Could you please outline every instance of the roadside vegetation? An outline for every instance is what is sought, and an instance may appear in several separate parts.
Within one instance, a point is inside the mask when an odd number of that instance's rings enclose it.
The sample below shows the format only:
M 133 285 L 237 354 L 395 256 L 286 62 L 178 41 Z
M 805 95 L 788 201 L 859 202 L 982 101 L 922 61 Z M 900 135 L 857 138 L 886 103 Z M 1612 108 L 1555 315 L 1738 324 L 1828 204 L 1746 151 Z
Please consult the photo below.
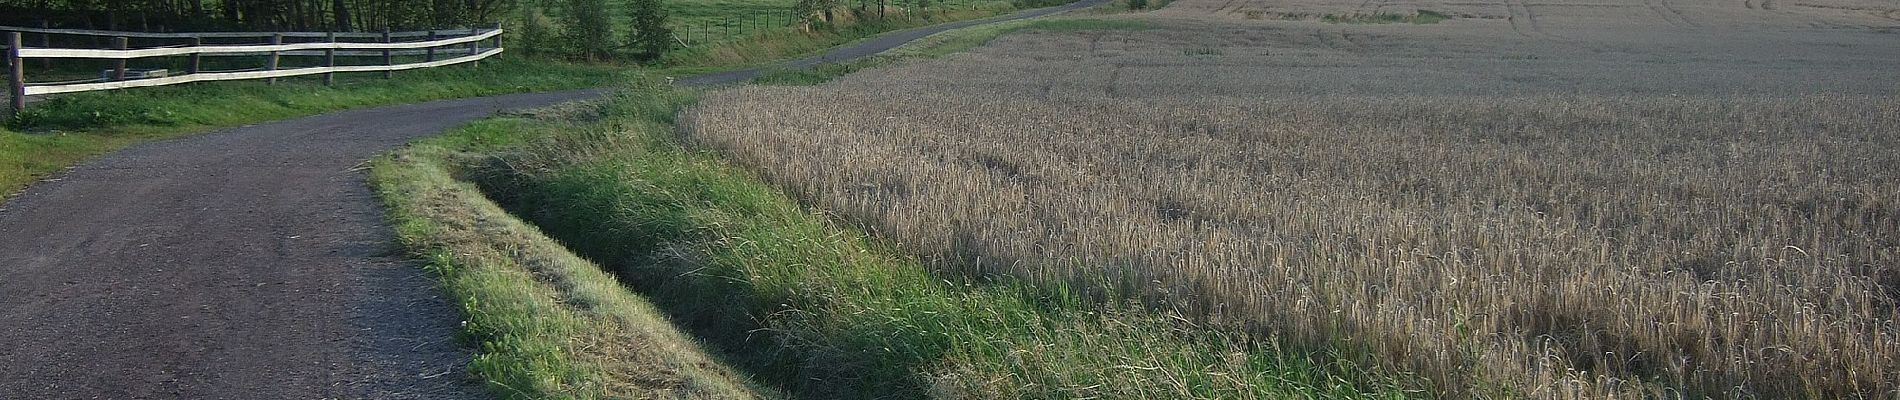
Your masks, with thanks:
M 682 118 L 684 139 L 716 150 L 802 202 L 871 233 L 942 275 L 1013 282 L 1111 309 L 1161 309 L 1209 331 L 1274 338 L 1284 346 L 1335 356 L 1337 362 L 1414 377 L 1432 395 L 1456 398 L 1883 398 L 1900 389 L 1900 332 L 1894 329 L 1899 290 L 1899 160 L 1900 103 L 1890 94 L 1774 93 L 1776 79 L 1763 79 L 1756 96 L 1720 93 L 1699 82 L 1651 82 L 1668 92 L 1638 92 L 1613 82 L 1499 93 L 1495 75 L 1601 65 L 1601 59 L 1545 52 L 1536 64 L 1499 65 L 1487 54 L 1452 59 L 1439 69 L 1417 68 L 1416 58 L 1443 60 L 1443 48 L 1495 37 L 1492 31 L 1435 31 L 1386 45 L 1406 52 L 1317 52 L 1288 61 L 1277 46 L 1304 40 L 1316 46 L 1354 45 L 1344 37 L 1270 27 L 1248 30 L 1225 23 L 1154 30 L 1046 32 L 1005 37 L 971 54 L 897 66 L 809 87 L 747 87 L 711 94 Z M 1390 79 L 1381 68 L 1295 68 L 1299 64 L 1404 65 L 1404 75 L 1436 78 L 1347 87 L 1347 83 Z M 1643 48 L 1647 58 L 1673 51 Z
M 92 92 L 63 95 L 32 104 L 27 110 L 6 120 L 0 135 L 0 193 L 11 194 L 50 173 L 85 160 L 142 141 L 193 134 L 213 129 L 352 108 L 474 96 L 596 87 L 623 81 L 629 72 L 613 65 L 566 63 L 545 63 L 530 59 L 506 56 L 484 61 L 478 69 L 465 66 L 406 71 L 389 80 L 369 75 L 340 78 L 337 85 L 326 87 L 315 79 L 286 79 L 273 86 L 260 81 L 216 82 L 104 92 Z
M 947 274 L 877 238 L 802 205 L 718 154 L 678 140 L 673 117 L 697 95 L 670 87 L 645 86 L 599 102 L 525 119 L 494 120 L 405 150 L 376 164 L 379 186 L 394 210 L 405 210 L 396 215 L 405 238 L 427 250 L 435 265 L 503 265 L 484 253 L 453 249 L 475 246 L 506 249 L 511 258 L 537 259 L 566 249 L 509 245 L 518 235 L 490 233 L 445 240 L 465 247 L 429 246 L 447 235 L 420 227 L 469 224 L 465 209 L 484 212 L 474 225 L 533 231 L 490 205 L 480 191 L 611 274 L 560 274 L 572 286 L 607 287 L 619 284 L 649 299 L 672 321 L 704 342 L 708 359 L 722 359 L 765 388 L 750 393 L 777 393 L 798 398 L 1079 398 L 1095 396 L 1134 398 L 1354 398 L 1403 396 L 1395 377 L 1374 377 L 1333 357 L 1284 348 L 1273 340 L 1203 330 L 1175 313 L 1096 305 L 1078 292 L 1044 291 L 1009 278 Z M 530 285 L 536 280 L 472 281 L 449 276 L 450 291 L 460 298 L 484 285 Z M 529 319 L 516 324 L 493 325 L 526 337 L 547 320 Z M 482 333 L 484 348 L 519 347 L 496 333 Z M 557 330 L 581 343 L 609 331 Z M 419 180 L 448 200 L 411 189 Z M 639 387 L 652 380 L 621 380 Z M 523 392 L 560 397 L 562 392 Z
M 759 388 L 709 354 L 692 337 L 673 328 L 667 317 L 646 300 L 626 290 L 600 266 L 572 254 L 531 226 L 512 217 L 484 197 L 472 184 L 460 180 L 469 159 L 563 128 L 562 117 L 593 112 L 598 105 L 582 103 L 543 110 L 544 116 L 512 116 L 483 121 L 416 144 L 372 162 L 372 182 L 383 198 L 399 239 L 428 263 L 426 268 L 440 277 L 444 290 L 466 317 L 465 338 L 482 350 L 470 369 L 506 398 L 561 398 L 582 399 L 635 398 L 744 399 L 762 397 Z
M 10 195 L 60 169 L 138 142 L 187 135 L 209 130 L 351 108 L 513 93 L 599 87 L 624 82 L 633 71 L 657 69 L 668 75 L 680 75 L 766 63 L 810 53 L 891 30 L 992 15 L 1042 3 L 944 1 L 923 3 L 936 11 L 901 20 L 860 18 L 813 24 L 811 29 L 783 26 L 690 48 L 673 47 L 671 28 L 684 25 L 755 18 L 766 12 L 788 13 L 795 4 L 782 0 L 654 2 L 650 0 L 592 1 L 524 0 L 517 2 L 482 3 L 474 9 L 432 9 L 460 5 L 404 6 L 399 10 L 378 6 L 377 13 L 345 15 L 347 22 L 333 18 L 286 20 L 284 28 L 383 25 L 419 29 L 430 24 L 474 24 L 475 15 L 503 19 L 510 33 L 505 42 L 511 53 L 482 62 L 480 67 L 460 66 L 400 72 L 390 81 L 371 74 L 343 74 L 334 88 L 317 84 L 314 78 L 289 78 L 271 86 L 260 82 L 220 82 L 60 95 L 37 103 L 0 123 L 0 194 Z M 172 9 L 167 4 L 130 4 L 151 25 L 216 27 L 222 29 L 269 28 L 244 19 L 226 20 L 220 15 L 192 16 L 190 9 Z M 97 12 L 84 3 L 51 2 L 52 11 L 21 8 L 22 13 L 74 19 Z M 864 4 L 839 4 L 834 16 L 871 15 Z M 41 74 L 84 76 L 88 68 L 58 66 Z M 159 67 L 179 60 L 141 60 Z M 312 9 L 333 14 L 327 1 Z M 285 65 L 309 61 L 290 58 Z

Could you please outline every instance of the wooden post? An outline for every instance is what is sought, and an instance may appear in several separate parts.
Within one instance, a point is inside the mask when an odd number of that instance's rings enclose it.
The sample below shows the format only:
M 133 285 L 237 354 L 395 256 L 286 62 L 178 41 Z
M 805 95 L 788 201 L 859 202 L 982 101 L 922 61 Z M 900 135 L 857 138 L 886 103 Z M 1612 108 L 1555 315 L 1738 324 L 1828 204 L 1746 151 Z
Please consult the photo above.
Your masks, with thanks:
M 393 62 L 392 51 L 386 48 L 382 50 L 382 59 L 385 66 L 392 66 Z M 382 42 L 386 44 L 388 43 L 392 43 L 392 38 L 390 30 L 387 26 L 384 26 L 382 33 Z M 393 71 L 385 70 L 383 74 L 384 79 L 389 79 L 393 78 Z
M 20 32 L 6 32 L 7 48 L 5 57 L 9 68 L 10 108 L 16 114 L 24 109 L 25 103 L 25 86 L 23 62 L 19 56 L 19 50 L 23 43 Z
M 336 48 L 325 48 L 325 63 L 326 67 L 336 67 Z M 323 78 L 324 86 L 333 86 L 335 82 L 335 72 L 325 72 Z M 337 36 L 335 32 L 329 32 L 326 36 L 326 41 L 333 45 L 337 42 Z
M 114 59 L 114 71 L 112 77 L 112 81 L 122 81 L 126 79 L 128 59 Z M 112 40 L 114 50 L 127 50 L 129 47 L 129 38 L 125 37 L 114 37 Z
M 470 41 L 468 45 L 468 55 L 472 56 L 480 52 L 480 40 L 476 40 L 474 41 Z M 469 28 L 469 37 L 473 37 L 479 34 L 479 28 Z M 472 67 L 479 68 L 480 64 L 479 60 L 470 63 Z
M 435 47 L 431 46 L 426 49 L 425 54 L 425 62 L 430 62 L 435 61 Z M 437 39 L 437 33 L 433 30 L 429 30 L 427 33 L 427 41 L 433 41 Z
M 502 36 L 499 34 L 493 37 L 492 48 L 496 48 L 498 49 L 503 47 Z M 497 31 L 502 30 L 503 26 L 501 22 L 493 23 L 493 29 Z
M 187 67 L 187 74 L 195 74 L 200 72 L 202 67 L 201 65 L 202 55 L 198 53 L 192 53 L 189 57 L 189 61 Z M 195 47 L 203 45 L 203 38 L 199 37 L 193 37 L 191 40 L 191 46 Z
M 268 57 L 267 66 L 264 68 L 268 71 L 274 71 L 278 70 L 280 61 L 280 51 L 272 51 Z M 271 35 L 270 45 L 282 45 L 284 36 L 280 33 L 275 33 Z M 267 84 L 275 84 L 278 80 L 275 76 L 268 79 Z

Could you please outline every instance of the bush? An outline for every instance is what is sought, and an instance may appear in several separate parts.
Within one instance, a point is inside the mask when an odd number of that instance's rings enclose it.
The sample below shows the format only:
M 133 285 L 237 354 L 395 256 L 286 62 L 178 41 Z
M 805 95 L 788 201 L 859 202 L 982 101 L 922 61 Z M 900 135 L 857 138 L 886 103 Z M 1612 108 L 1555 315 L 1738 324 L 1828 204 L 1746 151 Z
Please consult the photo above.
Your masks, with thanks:
M 631 3 L 630 12 L 632 19 L 632 26 L 629 33 L 629 45 L 634 51 L 634 56 L 641 61 L 650 61 L 657 60 L 673 47 L 672 31 L 666 26 L 669 17 L 659 0 L 635 0 Z
M 576 56 L 589 60 L 594 60 L 610 56 L 613 45 L 612 37 L 613 33 L 605 0 L 569 0 L 565 15 L 567 25 L 564 35 L 568 46 Z

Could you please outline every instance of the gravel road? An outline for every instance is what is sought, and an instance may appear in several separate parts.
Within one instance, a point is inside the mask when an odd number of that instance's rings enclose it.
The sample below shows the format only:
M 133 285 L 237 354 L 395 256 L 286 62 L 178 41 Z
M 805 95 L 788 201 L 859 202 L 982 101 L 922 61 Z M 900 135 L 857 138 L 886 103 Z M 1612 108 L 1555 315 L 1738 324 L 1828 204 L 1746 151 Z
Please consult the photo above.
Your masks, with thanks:
M 363 170 L 366 158 L 502 110 L 529 108 L 600 96 L 599 89 L 453 100 L 356 110 L 228 129 L 191 137 L 142 144 L 95 159 L 33 186 L 0 208 L 0 322 L 0 399 L 308 399 L 331 398 L 420 399 L 489 397 L 465 369 L 472 353 L 455 339 L 459 315 L 434 286 L 434 280 L 396 245 Z M 896 32 L 785 65 L 800 67 L 870 55 L 937 32 L 987 22 L 1040 16 L 1107 2 L 1088 0 L 1072 5 L 1027 11 L 1002 17 Z M 756 68 L 682 79 L 686 85 L 741 83 L 762 72 Z

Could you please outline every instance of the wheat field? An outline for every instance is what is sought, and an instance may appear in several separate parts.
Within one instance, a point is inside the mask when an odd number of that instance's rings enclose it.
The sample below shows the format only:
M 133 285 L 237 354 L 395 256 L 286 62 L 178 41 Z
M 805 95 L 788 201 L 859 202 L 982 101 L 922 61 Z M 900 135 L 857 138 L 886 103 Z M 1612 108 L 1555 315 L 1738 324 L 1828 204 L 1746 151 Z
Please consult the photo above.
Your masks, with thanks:
M 1900 47 L 1876 10 L 1849 18 L 1827 13 L 1747 19 L 1691 7 L 1649 25 L 1591 25 L 1591 18 L 1554 19 L 1547 6 L 1510 6 L 1505 12 L 1545 9 L 1542 34 L 1517 34 L 1524 18 L 1485 18 L 1477 11 L 1434 25 L 1348 25 L 1246 16 L 1217 1 L 1185 0 L 1158 12 L 1129 16 L 1157 29 L 1028 33 L 1006 36 L 967 54 L 880 69 L 816 87 L 749 87 L 714 93 L 683 117 L 685 136 L 736 159 L 814 207 L 829 210 L 953 274 L 1010 274 L 1103 300 L 1134 299 L 1213 328 L 1261 334 L 1424 383 L 1430 394 L 1456 398 L 1900 398 L 1900 90 L 1884 60 L 1900 60 Z M 1328 4 L 1303 4 L 1292 15 L 1323 15 Z M 1382 4 L 1409 13 L 1433 4 Z M 1641 32 L 1674 33 L 1654 41 L 1635 40 Z M 1831 21 L 1825 28 L 1787 21 Z

